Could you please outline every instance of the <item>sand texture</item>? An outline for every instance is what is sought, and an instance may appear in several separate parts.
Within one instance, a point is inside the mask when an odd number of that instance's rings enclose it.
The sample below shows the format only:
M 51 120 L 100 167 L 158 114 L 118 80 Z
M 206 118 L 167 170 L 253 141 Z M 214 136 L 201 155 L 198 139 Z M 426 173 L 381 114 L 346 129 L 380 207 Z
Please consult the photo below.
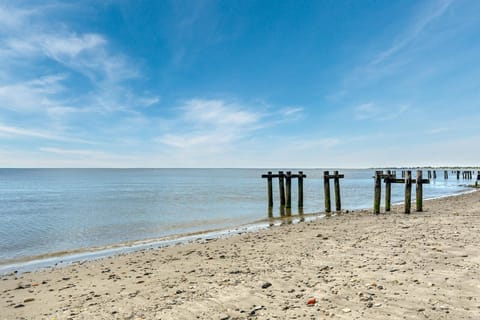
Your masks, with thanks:
M 143 251 L 31 273 L 3 276 L 0 282 L 0 319 L 466 319 L 480 319 L 480 191 L 469 194 L 424 202 L 425 212 L 404 215 L 401 207 L 395 207 L 392 213 L 375 216 L 365 211 L 357 211 L 314 221 L 279 226 L 264 230 L 219 239 L 205 240 L 166 248 Z

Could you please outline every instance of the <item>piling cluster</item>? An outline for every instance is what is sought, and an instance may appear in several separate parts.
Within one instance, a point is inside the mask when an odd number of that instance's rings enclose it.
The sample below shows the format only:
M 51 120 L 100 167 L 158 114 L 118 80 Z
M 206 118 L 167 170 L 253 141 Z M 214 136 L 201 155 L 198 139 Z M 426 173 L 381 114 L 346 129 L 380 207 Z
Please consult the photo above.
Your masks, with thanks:
M 423 211 L 423 184 L 429 184 L 431 179 L 435 180 L 437 176 L 436 170 L 427 170 L 428 179 L 423 179 L 423 175 L 422 170 L 416 170 L 416 179 L 412 179 L 412 170 L 401 170 L 401 178 L 397 178 L 397 174 L 395 170 L 387 170 L 386 172 L 380 171 L 376 171 L 374 177 L 374 199 L 373 212 L 379 215 L 381 206 L 382 180 L 385 184 L 385 212 L 391 211 L 391 184 L 398 183 L 404 184 L 405 188 L 404 207 L 404 212 L 408 214 L 411 212 L 412 184 L 415 183 L 416 189 L 415 203 L 417 212 Z M 292 179 L 297 179 L 298 191 L 298 208 L 303 210 L 303 180 L 307 176 L 301 171 L 296 174 L 292 174 L 290 170 L 285 173 L 281 171 L 274 175 L 271 171 L 261 177 L 267 179 L 267 192 L 269 213 L 273 205 L 273 179 L 278 177 L 279 185 L 279 191 L 280 209 L 290 209 L 292 205 L 292 197 L 291 193 L 292 183 Z M 331 213 L 330 179 L 333 179 L 334 184 L 335 208 L 337 212 L 341 212 L 340 180 L 346 176 L 335 171 L 331 174 L 325 170 L 323 175 L 324 185 L 325 213 Z M 453 170 L 450 172 L 460 180 L 460 174 L 466 180 L 472 180 L 475 173 L 474 171 L 468 171 Z M 444 170 L 444 179 L 447 180 L 449 175 L 449 170 Z M 476 186 L 480 178 L 480 171 L 477 171 Z
M 344 174 L 339 174 L 339 172 L 335 170 L 333 175 L 329 175 L 329 171 L 324 171 L 324 190 L 325 208 L 325 212 L 329 213 L 331 210 L 330 187 L 330 179 L 334 179 L 334 193 L 335 197 L 336 211 L 339 212 L 341 211 L 341 207 L 340 186 L 340 178 L 344 178 Z
M 416 179 L 412 179 L 412 173 L 410 170 L 402 171 L 403 179 L 398 179 L 388 170 L 385 175 L 382 171 L 376 171 L 374 178 L 375 179 L 374 200 L 374 214 L 380 214 L 381 194 L 381 179 L 386 183 L 385 211 L 387 212 L 391 210 L 391 183 L 402 183 L 405 185 L 404 212 L 408 214 L 411 212 L 411 197 L 412 183 L 416 183 L 416 211 L 419 212 L 423 211 L 423 184 L 428 184 L 431 180 L 422 178 L 422 170 L 417 170 L 416 175 Z
M 292 194 L 291 190 L 292 184 L 292 179 L 298 179 L 298 207 L 303 209 L 303 180 L 307 176 L 301 171 L 299 171 L 298 174 L 292 174 L 291 170 L 284 173 L 283 171 L 279 171 L 278 174 L 273 174 L 270 171 L 266 174 L 262 175 L 262 178 L 267 178 L 267 187 L 268 207 L 271 208 L 273 207 L 273 179 L 278 177 L 279 187 L 279 193 L 280 207 L 283 208 L 290 209 L 292 205 Z

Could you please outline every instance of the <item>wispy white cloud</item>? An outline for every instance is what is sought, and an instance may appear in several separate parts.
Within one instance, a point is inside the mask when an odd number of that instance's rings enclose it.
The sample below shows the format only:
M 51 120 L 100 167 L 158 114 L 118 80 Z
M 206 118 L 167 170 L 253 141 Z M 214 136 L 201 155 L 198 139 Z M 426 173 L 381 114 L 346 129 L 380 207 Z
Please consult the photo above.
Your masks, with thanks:
M 73 11 L 80 4 L 55 2 L 44 5 L 29 4 L 28 8 L 20 3 L 6 3 L 0 1 L 0 120 L 2 124 L 0 131 L 3 138 L 14 139 L 45 139 L 55 141 L 83 143 L 90 143 L 95 132 L 110 130 L 111 137 L 105 137 L 106 140 L 115 139 L 127 124 L 137 124 L 139 119 L 144 117 L 142 108 L 153 106 L 160 102 L 159 94 L 140 92 L 130 86 L 130 81 L 141 77 L 141 73 L 135 61 L 117 50 L 106 35 L 89 32 L 81 32 L 70 28 L 68 21 L 62 21 L 61 14 L 63 9 Z
M 25 9 L 7 5 L 8 4 L 0 4 L 0 28 L 6 32 L 11 28 L 16 28 L 23 23 L 25 19 L 33 14 L 34 10 L 32 9 Z
M 59 103 L 53 100 L 53 96 L 64 90 L 62 83 L 67 77 L 65 74 L 54 74 L 46 76 L 6 85 L 0 85 L 0 109 L 7 109 L 15 111 L 32 111 L 39 112 L 48 111 L 49 106 L 59 108 Z
M 207 151 L 214 152 L 225 150 L 225 147 L 248 137 L 262 129 L 279 124 L 286 120 L 295 121 L 303 112 L 303 108 L 299 107 L 291 107 L 281 108 L 275 111 L 268 111 L 267 109 L 250 107 L 240 104 L 218 99 L 192 99 L 184 102 L 178 109 L 180 112 L 176 121 L 180 124 L 176 127 L 182 128 L 174 131 L 169 131 L 157 138 L 156 141 L 166 145 L 180 149 L 195 149 L 204 153 Z
M 67 149 L 63 148 L 47 147 L 42 147 L 38 149 L 41 151 L 56 154 L 64 156 L 72 156 L 93 157 L 104 157 L 108 154 L 106 153 L 101 151 L 85 149 Z
M 221 100 L 196 99 L 192 99 L 187 101 L 179 108 L 180 114 L 177 120 L 182 123 L 182 128 L 186 127 L 191 129 L 173 133 L 167 133 L 159 137 L 157 141 L 167 145 L 179 148 L 189 148 L 208 145 L 223 145 L 239 139 L 243 137 L 256 129 L 256 125 L 262 117 L 262 113 L 253 111 L 241 106 Z
M 449 132 L 451 131 L 451 128 L 443 127 L 436 127 L 438 128 L 433 128 L 428 130 L 426 133 L 429 134 L 434 135 Z
M 298 139 L 290 144 L 296 149 L 330 149 L 343 143 L 345 143 L 345 141 L 340 138 L 334 137 L 325 137 L 327 138 L 309 139 Z
M 18 137 L 18 136 L 23 137 L 36 138 L 50 140 L 68 142 L 82 143 L 89 144 L 95 144 L 95 142 L 82 139 L 75 138 L 59 135 L 58 133 L 39 130 L 35 130 L 12 126 L 4 125 L 0 124 L 0 132 L 3 136 Z
M 153 105 L 158 104 L 160 101 L 160 97 L 158 96 L 153 96 L 151 97 L 142 97 L 138 98 L 138 104 L 145 107 L 149 107 Z
M 406 112 L 410 108 L 406 105 L 402 105 L 395 107 L 388 108 L 384 107 L 372 102 L 361 104 L 356 106 L 352 109 L 355 120 L 372 120 L 383 121 L 392 120 L 399 117 Z
M 186 120 L 196 124 L 207 124 L 217 126 L 240 126 L 249 125 L 258 121 L 261 116 L 260 114 L 245 109 L 236 105 L 227 103 L 222 100 L 215 100 L 193 99 L 186 102 L 180 109 L 183 113 L 183 116 Z
M 88 77 L 92 81 L 100 82 L 101 81 L 120 82 L 124 80 L 135 78 L 139 76 L 139 72 L 135 66 L 130 62 L 126 56 L 117 53 L 113 53 L 109 48 L 109 43 L 102 35 L 93 33 L 79 34 L 61 31 L 56 33 L 38 31 L 35 33 L 30 32 L 28 35 L 22 35 L 24 31 L 20 30 L 9 37 L 4 41 L 4 45 L 0 49 L 1 56 L 5 59 L 17 60 L 26 59 L 36 59 L 47 58 Z
M 302 115 L 303 117 L 304 109 L 303 107 L 297 107 L 293 106 L 291 107 L 287 107 L 280 110 L 280 112 L 282 116 L 292 120 L 300 118 Z
M 55 36 L 46 36 L 38 42 L 45 54 L 61 62 L 63 57 L 67 57 L 70 59 L 79 57 L 77 56 L 87 51 L 98 50 L 98 48 L 104 47 L 107 42 L 104 37 L 98 34 L 85 34 L 81 35 L 73 34 L 61 37 Z
M 423 48 L 424 50 L 436 45 L 436 42 L 445 40 L 443 38 L 444 33 L 432 32 L 436 26 L 441 25 L 442 19 L 453 5 L 454 0 L 441 0 L 432 2 L 416 3 L 414 9 L 414 13 L 409 19 L 405 19 L 405 24 L 397 30 L 391 38 L 393 40 L 383 44 L 380 49 L 373 52 L 364 52 L 365 56 L 346 74 L 341 85 L 335 89 L 332 93 L 327 95 L 327 98 L 336 101 L 348 97 L 350 92 L 360 87 L 365 87 L 382 79 L 404 75 L 405 71 L 419 58 L 419 53 Z M 408 73 L 408 81 L 419 77 L 419 69 Z M 371 37 L 377 40 L 379 38 Z M 428 69 L 428 65 L 424 67 Z
M 170 146 L 183 149 L 188 148 L 200 146 L 211 145 L 221 146 L 227 143 L 229 143 L 239 137 L 231 133 L 221 132 L 204 133 L 200 132 L 199 133 L 173 134 L 166 134 L 158 138 L 157 141 Z
M 453 0 L 443 0 L 439 1 L 435 1 L 433 5 L 429 5 L 421 10 L 410 25 L 405 32 L 395 39 L 393 44 L 386 49 L 378 53 L 376 57 L 370 62 L 369 67 L 374 66 L 386 61 L 388 59 L 396 54 L 413 42 L 422 34 L 429 25 L 444 14 L 453 2 Z

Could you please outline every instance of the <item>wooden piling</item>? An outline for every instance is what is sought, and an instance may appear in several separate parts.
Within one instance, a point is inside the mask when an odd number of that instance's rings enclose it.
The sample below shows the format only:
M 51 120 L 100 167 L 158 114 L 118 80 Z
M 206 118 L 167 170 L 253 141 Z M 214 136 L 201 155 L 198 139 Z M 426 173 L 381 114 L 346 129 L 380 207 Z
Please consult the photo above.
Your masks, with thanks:
M 303 206 L 303 171 L 299 171 L 298 174 L 298 205 L 299 209 L 304 207 Z M 302 208 L 302 211 L 303 213 L 303 209 Z
M 329 180 L 329 171 L 324 171 L 324 189 L 325 207 L 325 212 L 330 213 L 331 211 L 330 189 Z
M 404 202 L 405 209 L 405 213 L 408 214 L 410 213 L 411 209 L 411 189 L 412 185 L 411 172 L 410 170 L 407 170 L 405 176 L 405 204 Z
M 286 194 L 286 208 L 289 209 L 291 208 L 291 203 L 292 199 L 291 194 L 291 173 L 292 172 L 288 171 L 286 173 Z
M 436 170 L 433 170 L 433 179 L 436 179 Z
M 341 211 L 341 203 L 340 188 L 339 175 L 338 171 L 334 171 L 334 189 L 335 195 L 336 211 L 339 212 Z
M 385 211 L 387 212 L 391 211 L 391 181 L 392 175 L 390 170 L 387 170 L 387 177 L 385 180 L 386 185 L 385 198 Z
M 423 187 L 422 172 L 421 170 L 417 170 L 416 177 L 416 210 L 417 212 L 421 212 L 423 209 Z
M 447 180 L 448 178 L 448 172 L 446 169 L 444 172 L 444 179 Z
M 456 172 L 457 176 L 457 180 L 461 179 L 460 178 L 460 170 L 457 170 Z
M 268 203 L 268 207 L 271 208 L 273 207 L 273 196 L 272 179 L 272 172 L 269 171 L 268 173 L 267 182 L 267 189 Z
M 374 214 L 379 214 L 380 212 L 381 191 L 381 173 L 380 171 L 376 171 L 375 175 L 375 179 L 374 198 Z
M 285 193 L 284 180 L 284 176 L 283 171 L 279 171 L 278 173 L 279 177 L 279 186 L 280 202 L 280 206 L 283 207 L 285 206 Z

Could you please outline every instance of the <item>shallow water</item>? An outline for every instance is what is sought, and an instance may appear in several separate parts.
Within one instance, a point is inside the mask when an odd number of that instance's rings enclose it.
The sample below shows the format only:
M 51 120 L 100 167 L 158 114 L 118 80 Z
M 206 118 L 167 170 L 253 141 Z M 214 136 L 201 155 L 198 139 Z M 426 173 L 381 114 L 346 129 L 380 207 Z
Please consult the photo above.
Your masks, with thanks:
M 259 177 L 268 170 L 262 169 L 0 169 L 0 263 L 10 260 L 82 248 L 95 247 L 178 234 L 233 227 L 267 218 L 266 180 Z M 372 208 L 373 203 L 373 170 L 340 170 L 346 177 L 341 182 L 342 209 Z M 323 169 L 304 169 L 307 177 L 304 181 L 304 213 L 323 211 Z M 439 179 L 424 187 L 424 198 L 431 198 L 458 193 L 468 190 L 463 185 L 472 181 L 457 180 L 453 175 L 447 181 L 443 180 L 443 172 L 437 171 Z M 403 186 L 398 184 L 392 186 L 392 202 L 403 202 Z M 278 181 L 274 179 L 274 215 L 278 217 Z M 296 180 L 292 182 L 293 214 L 297 213 L 296 204 Z

